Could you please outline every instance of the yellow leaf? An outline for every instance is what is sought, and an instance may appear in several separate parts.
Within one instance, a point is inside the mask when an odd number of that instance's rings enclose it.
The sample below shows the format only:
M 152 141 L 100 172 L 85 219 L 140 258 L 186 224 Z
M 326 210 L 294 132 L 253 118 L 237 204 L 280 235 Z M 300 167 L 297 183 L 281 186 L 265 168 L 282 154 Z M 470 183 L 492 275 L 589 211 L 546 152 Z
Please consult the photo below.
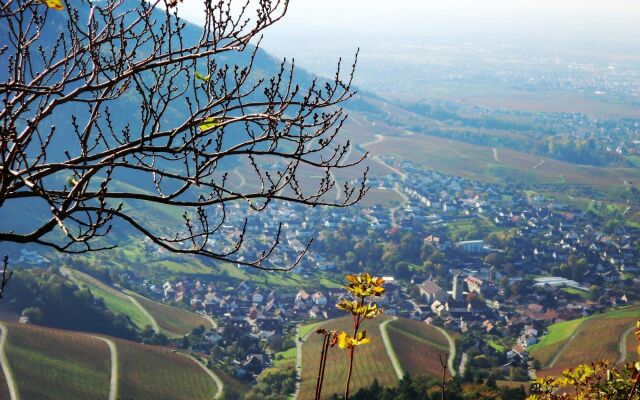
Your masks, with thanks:
M 217 119 L 213 117 L 209 117 L 204 120 L 199 126 L 200 131 L 202 132 L 215 128 L 219 125 Z
M 340 349 L 344 349 L 348 347 L 350 338 L 348 334 L 345 332 L 343 331 L 339 333 L 337 337 L 338 339 L 338 345 Z
M 194 71 L 194 77 L 199 80 L 206 82 L 210 80 L 210 75 L 205 76 L 198 72 L 199 71 Z
M 64 7 L 61 0 L 39 0 L 48 7 L 56 10 L 59 11 L 64 9 Z

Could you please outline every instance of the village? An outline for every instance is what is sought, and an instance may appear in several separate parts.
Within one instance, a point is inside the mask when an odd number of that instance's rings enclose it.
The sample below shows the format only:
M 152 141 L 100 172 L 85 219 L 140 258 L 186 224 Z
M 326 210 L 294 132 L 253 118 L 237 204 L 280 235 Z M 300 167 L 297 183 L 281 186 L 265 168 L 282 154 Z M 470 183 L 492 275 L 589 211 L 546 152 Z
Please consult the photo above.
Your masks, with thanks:
M 407 161 L 395 165 L 407 175 L 400 186 L 394 186 L 407 197 L 406 205 L 389 208 L 372 206 L 349 212 L 333 209 L 314 209 L 304 212 L 293 204 L 280 204 L 257 218 L 249 233 L 258 238 L 278 232 L 278 221 L 284 220 L 283 231 L 286 245 L 271 261 L 275 266 L 293 262 L 309 237 L 321 237 L 323 231 L 365 224 L 373 237 L 385 238 L 399 231 L 418 236 L 423 244 L 439 251 L 442 268 L 412 268 L 401 276 L 394 276 L 392 268 L 372 272 L 385 275 L 386 295 L 378 301 L 387 314 L 399 315 L 475 336 L 476 340 L 469 348 L 491 347 L 502 354 L 495 360 L 502 365 L 521 368 L 523 379 L 527 379 L 527 370 L 532 367 L 526 349 L 537 342 L 551 323 L 583 317 L 637 300 L 640 287 L 637 271 L 639 229 L 619 224 L 609 230 L 606 221 L 538 195 L 511 191 L 508 197 L 499 187 L 422 170 Z M 250 280 L 224 286 L 214 280 L 186 278 L 148 284 L 148 291 L 161 301 L 186 304 L 195 311 L 213 316 L 220 324 L 217 331 L 205 332 L 191 350 L 214 355 L 239 377 L 251 380 L 263 369 L 271 365 L 278 352 L 295 346 L 295 325 L 333 318 L 339 315 L 335 305 L 344 294 L 341 288 L 328 288 L 319 283 L 316 287 L 297 290 L 264 286 Z M 311 247 L 302 262 L 291 272 L 305 277 L 321 274 L 334 277 L 337 282 L 346 269 L 338 254 L 316 251 Z M 452 236 L 447 224 L 478 220 L 491 227 L 480 237 L 464 237 L 458 232 Z M 397 178 L 391 175 L 371 182 L 377 189 L 392 188 Z M 260 241 L 255 239 L 245 251 L 246 258 L 258 253 Z M 229 225 L 234 223 L 239 214 L 230 216 Z

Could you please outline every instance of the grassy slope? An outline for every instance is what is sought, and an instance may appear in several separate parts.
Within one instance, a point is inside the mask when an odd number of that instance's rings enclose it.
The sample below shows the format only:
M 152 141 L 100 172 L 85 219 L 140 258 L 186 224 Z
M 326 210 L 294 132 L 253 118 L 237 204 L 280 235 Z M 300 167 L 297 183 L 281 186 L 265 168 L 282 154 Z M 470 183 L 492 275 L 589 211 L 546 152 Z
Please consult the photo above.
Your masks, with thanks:
M 639 171 L 628 168 L 602 168 L 578 165 L 511 150 L 498 149 L 498 160 L 494 159 L 493 148 L 426 135 L 414 135 L 409 137 L 389 136 L 382 142 L 371 145 L 368 149 L 377 154 L 394 155 L 417 162 L 427 167 L 447 173 L 483 180 L 488 179 L 494 180 L 509 177 L 534 183 L 545 184 L 569 183 L 590 185 L 599 187 L 606 186 L 623 186 L 625 180 L 635 182 L 640 175 Z M 541 160 L 545 161 L 539 166 Z
M 152 315 L 162 330 L 171 335 L 182 335 L 189 332 L 194 328 L 200 325 L 210 328 L 213 326 L 209 320 L 198 314 L 156 302 L 131 292 L 126 293 L 136 298 L 141 305 Z
M 356 392 L 358 388 L 371 384 L 375 378 L 383 385 L 393 385 L 398 381 L 383 344 L 378 325 L 384 321 L 386 317 L 381 317 L 375 320 L 367 321 L 364 326 L 372 342 L 361 347 L 356 350 L 354 370 L 351 385 L 352 392 Z M 301 388 L 299 399 L 313 399 L 319 362 L 322 339 L 320 335 L 312 333 L 308 338 L 303 347 L 303 364 Z M 346 351 L 335 347 L 329 351 L 323 389 L 323 398 L 328 398 L 334 393 L 342 393 L 348 370 L 348 356 Z M 324 322 L 320 326 L 330 330 L 348 330 L 351 322 L 349 316 Z
M 16 382 L 19 396 L 24 400 L 33 399 L 50 400 L 87 399 L 107 399 L 109 392 L 110 366 L 110 358 L 108 346 L 102 341 L 88 335 L 38 327 L 7 323 L 9 332 L 6 347 L 6 354 Z
M 444 336 L 435 328 L 421 322 L 405 319 L 399 319 L 388 324 L 388 329 L 389 335 L 393 348 L 404 371 L 414 375 L 440 376 L 442 371 L 439 361 L 438 354 L 443 355 L 449 352 L 448 342 Z
M 9 399 L 10 393 L 7 381 L 6 382 L 5 376 L 2 370 L 2 368 L 0 368 L 0 399 Z
M 573 320 L 556 323 L 548 327 L 546 335 L 536 344 L 529 348 L 529 353 L 535 358 L 544 366 L 549 362 L 564 343 L 564 342 L 568 340 L 585 320 L 584 318 Z
M 214 382 L 202 369 L 191 360 L 186 357 L 161 347 L 144 345 L 115 339 L 119 355 L 119 398 L 126 399 L 181 400 L 206 400 L 212 399 L 217 389 Z
M 548 363 L 559 350 L 566 344 L 560 357 L 552 368 L 548 368 L 541 371 L 541 375 L 556 374 L 566 368 L 572 367 L 578 364 L 592 362 L 595 356 L 600 359 L 607 359 L 614 362 L 619 358 L 619 342 L 622 334 L 635 324 L 640 317 L 640 306 L 634 305 L 613 310 L 606 313 L 580 319 L 552 325 L 543 340 L 531 350 L 531 354 L 540 361 L 543 366 Z M 567 342 L 574 334 L 575 336 L 571 341 Z M 625 342 L 628 346 L 628 336 Z
M 128 297 L 116 289 L 107 285 L 88 275 L 78 271 L 73 271 L 74 277 L 84 286 L 90 289 L 94 296 L 98 297 L 104 300 L 106 306 L 112 311 L 124 314 L 129 316 L 138 329 L 144 329 L 147 325 L 151 325 L 151 321 L 147 317 Z

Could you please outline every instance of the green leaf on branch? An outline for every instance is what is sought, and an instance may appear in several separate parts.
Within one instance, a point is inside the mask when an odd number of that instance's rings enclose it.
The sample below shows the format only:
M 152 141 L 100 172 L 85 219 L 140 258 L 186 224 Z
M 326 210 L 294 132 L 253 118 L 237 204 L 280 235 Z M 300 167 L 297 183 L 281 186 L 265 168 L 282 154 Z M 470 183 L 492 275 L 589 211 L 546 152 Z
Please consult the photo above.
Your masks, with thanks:
M 209 117 L 204 120 L 199 126 L 200 131 L 202 132 L 210 130 L 215 128 L 219 126 L 218 120 L 217 119 L 213 117 Z

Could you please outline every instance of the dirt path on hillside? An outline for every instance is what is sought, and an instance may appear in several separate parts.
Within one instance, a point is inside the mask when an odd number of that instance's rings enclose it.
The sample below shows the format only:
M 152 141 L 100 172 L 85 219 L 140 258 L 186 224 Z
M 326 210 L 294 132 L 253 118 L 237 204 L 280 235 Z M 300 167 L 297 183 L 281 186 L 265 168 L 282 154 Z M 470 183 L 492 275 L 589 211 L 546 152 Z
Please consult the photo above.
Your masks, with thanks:
M 449 334 L 442 328 L 437 326 L 433 326 L 437 329 L 444 335 L 447 340 L 449 344 L 448 367 L 450 373 L 452 377 L 456 377 L 456 373 L 454 365 L 454 361 L 456 353 L 455 343 Z
M 620 364 L 624 363 L 627 357 L 627 339 L 628 335 L 632 333 L 634 331 L 635 327 L 636 326 L 631 326 L 631 327 L 623 332 L 619 340 L 618 348 L 619 350 L 619 355 L 618 359 L 616 363 Z
M 493 157 L 496 162 L 501 163 L 503 163 L 502 162 L 499 157 L 498 150 L 497 148 L 493 147 L 492 150 Z
M 404 374 L 401 366 L 389 339 L 387 328 L 387 324 L 398 319 L 395 316 L 381 323 L 379 327 L 384 345 L 388 356 L 392 364 L 398 379 L 401 380 Z
M 92 336 L 95 338 L 104 341 L 108 345 L 110 352 L 111 372 L 110 383 L 109 400 L 118 400 L 118 357 L 117 348 L 114 342 L 110 339 L 98 336 Z
M 546 160 L 542 159 L 531 168 L 534 170 L 535 170 L 541 166 L 546 162 L 544 161 Z
M 459 372 L 460 376 L 464 376 L 465 372 L 466 372 L 466 368 L 468 360 L 468 354 L 465 352 L 463 352 L 461 357 L 461 361 L 458 370 L 458 374 Z
M 151 323 L 151 327 L 156 333 L 160 333 L 160 328 L 157 322 L 153 316 L 132 296 L 125 293 L 122 293 L 147 317 L 147 318 Z
M 239 189 L 246 185 L 246 180 L 244 176 L 242 175 L 238 169 L 239 168 L 235 168 L 233 171 L 235 175 L 239 178 L 239 184 L 236 189 Z
M 300 330 L 300 324 L 296 328 L 295 342 L 296 344 L 296 374 L 297 376 L 294 393 L 292 395 L 291 399 L 296 400 L 298 397 L 300 389 L 300 385 L 302 378 L 302 347 L 305 340 L 315 331 L 315 327 L 320 324 L 318 323 L 300 340 L 299 328 Z
M 121 298 L 124 297 L 137 307 L 140 311 L 148 320 L 153 330 L 158 333 L 160 332 L 160 328 L 157 322 L 153 316 L 132 296 L 122 291 L 112 287 L 110 287 L 102 282 L 88 275 L 78 271 L 73 270 L 67 267 L 60 267 L 60 271 L 61 275 L 69 279 L 77 285 L 82 286 L 84 282 L 81 279 L 74 275 L 76 273 L 86 275 L 90 278 L 95 280 L 107 288 L 102 290 L 104 290 L 116 292 L 112 294 Z
M 407 174 L 396 168 L 372 156 L 371 159 L 379 164 L 397 174 L 403 180 L 407 179 Z M 385 136 L 380 134 L 375 134 L 375 140 L 360 145 L 365 148 L 371 145 L 379 143 L 385 140 Z
M 212 379 L 216 383 L 217 391 L 213 399 L 218 399 L 222 398 L 223 393 L 224 389 L 224 383 L 217 374 L 202 364 L 202 362 L 196 358 L 188 354 L 178 352 L 177 354 L 179 354 L 190 359 L 199 365 Z
M 0 322 L 0 362 L 4 376 L 6 381 L 10 396 L 10 400 L 19 400 L 19 398 L 16 387 L 15 383 L 5 352 L 5 344 L 8 331 L 7 326 Z
M 568 346 L 573 340 L 581 331 L 584 325 L 584 322 L 582 322 L 568 340 L 564 342 L 558 351 L 553 358 L 545 367 L 546 368 L 552 368 L 559 359 L 564 352 Z

